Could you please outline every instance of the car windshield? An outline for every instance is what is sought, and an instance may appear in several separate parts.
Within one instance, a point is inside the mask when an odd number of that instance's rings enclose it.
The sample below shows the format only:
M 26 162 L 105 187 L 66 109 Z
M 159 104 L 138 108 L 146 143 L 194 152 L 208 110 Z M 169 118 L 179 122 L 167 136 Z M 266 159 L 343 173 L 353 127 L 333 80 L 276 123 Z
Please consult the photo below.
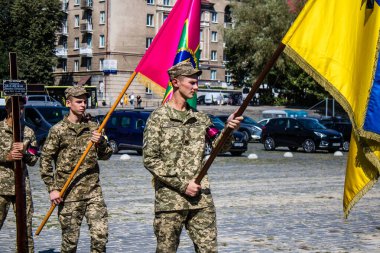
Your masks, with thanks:
M 61 120 L 62 120 L 65 115 L 69 113 L 69 108 L 63 107 L 39 107 L 38 110 L 42 115 L 49 123 L 53 125 L 57 123 Z
M 326 127 L 321 124 L 316 120 L 312 119 L 298 119 L 298 120 L 301 124 L 301 125 L 307 129 L 311 129 L 315 130 L 320 129 L 326 129 Z
M 29 98 L 28 96 L 28 101 L 45 101 L 45 97 L 43 96 L 30 96 Z
M 243 116 L 244 118 L 242 122 L 242 123 L 249 124 L 257 126 L 261 127 L 260 126 L 256 121 L 249 117 L 245 116 Z
M 222 120 L 216 117 L 210 117 L 214 126 L 219 130 L 223 130 L 224 126 L 224 123 L 221 121 Z

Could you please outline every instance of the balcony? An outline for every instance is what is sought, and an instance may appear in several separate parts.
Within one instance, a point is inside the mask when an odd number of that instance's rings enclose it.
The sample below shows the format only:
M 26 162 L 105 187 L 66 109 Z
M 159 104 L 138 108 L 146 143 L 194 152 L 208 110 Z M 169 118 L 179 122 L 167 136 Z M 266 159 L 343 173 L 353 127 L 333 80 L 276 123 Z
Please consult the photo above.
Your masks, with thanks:
M 81 47 L 80 50 L 80 52 L 79 52 L 82 57 L 90 57 L 88 58 L 92 57 L 92 48 L 86 47 Z
M 62 28 L 61 26 L 57 32 L 58 35 L 67 36 L 68 36 L 68 30 L 67 26 L 62 26 Z
M 88 23 L 83 23 L 81 24 L 80 25 L 80 31 L 83 33 L 91 33 L 93 32 L 93 28 L 92 24 Z
M 91 0 L 81 0 L 81 9 L 88 10 L 92 10 L 93 8 L 93 1 Z
M 68 51 L 67 48 L 56 48 L 55 53 L 55 55 L 59 58 L 63 59 L 67 59 L 67 55 Z

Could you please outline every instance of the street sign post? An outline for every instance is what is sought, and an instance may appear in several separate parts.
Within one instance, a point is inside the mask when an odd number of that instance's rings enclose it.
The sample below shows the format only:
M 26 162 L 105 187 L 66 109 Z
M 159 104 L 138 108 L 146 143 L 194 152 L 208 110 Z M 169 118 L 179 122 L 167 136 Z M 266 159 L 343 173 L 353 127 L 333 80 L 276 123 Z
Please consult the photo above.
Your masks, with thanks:
M 22 80 L 4 80 L 3 83 L 3 92 L 5 96 L 26 96 L 27 94 L 27 85 L 26 81 Z

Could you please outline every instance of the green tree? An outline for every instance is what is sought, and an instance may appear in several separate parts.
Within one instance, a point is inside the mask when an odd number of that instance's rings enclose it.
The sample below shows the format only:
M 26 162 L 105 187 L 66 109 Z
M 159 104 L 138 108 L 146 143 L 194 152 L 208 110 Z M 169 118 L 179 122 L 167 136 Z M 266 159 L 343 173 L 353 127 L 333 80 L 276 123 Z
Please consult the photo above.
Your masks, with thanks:
M 56 64 L 55 47 L 55 42 L 56 38 L 55 33 L 61 25 L 64 15 L 61 8 L 61 2 L 57 0 L 0 0 L 2 8 L 0 22 L 0 47 L 1 51 L 0 56 L 1 61 L 0 66 L 0 78 L 7 77 L 8 69 L 7 70 L 8 63 L 7 56 L 8 52 L 13 51 L 17 53 L 18 71 L 18 78 L 25 79 L 30 83 L 40 83 L 49 84 L 53 83 L 52 68 Z M 6 59 L 6 64 L 4 64 L 4 59 Z
M 228 62 L 227 67 L 232 73 L 237 86 L 251 86 L 258 76 L 267 62 L 272 56 L 295 17 L 297 13 L 290 11 L 287 1 L 283 0 L 242 0 L 241 3 L 234 5 L 232 14 L 234 22 L 234 29 L 226 30 L 226 54 Z M 264 82 L 268 85 L 266 90 L 260 90 L 260 103 L 265 104 L 308 105 L 312 104 L 325 96 L 325 92 L 288 57 L 282 54 L 273 67 Z M 279 98 L 274 98 L 272 94 L 273 89 L 279 91 Z M 297 3 L 302 5 L 303 1 Z

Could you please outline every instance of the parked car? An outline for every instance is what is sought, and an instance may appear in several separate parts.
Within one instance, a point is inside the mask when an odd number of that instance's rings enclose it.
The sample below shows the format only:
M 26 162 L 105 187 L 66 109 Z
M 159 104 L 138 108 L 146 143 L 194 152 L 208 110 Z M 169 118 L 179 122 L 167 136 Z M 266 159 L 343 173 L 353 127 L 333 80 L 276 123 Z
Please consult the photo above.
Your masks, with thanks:
M 270 118 L 265 118 L 257 122 L 259 124 L 262 126 L 264 126 L 269 122 Z
M 247 149 L 248 143 L 243 134 L 237 131 L 233 131 L 233 137 L 234 139 L 232 144 L 229 150 L 227 151 L 229 152 L 234 156 L 239 156 L 248 150 Z M 213 127 L 215 127 L 219 132 L 223 130 L 225 125 L 219 118 L 212 115 L 208 115 L 213 123 Z M 205 152 L 206 154 L 210 154 L 212 149 L 212 146 L 210 142 L 206 142 L 206 148 Z
M 234 105 L 241 105 L 243 101 L 243 99 L 242 94 L 241 94 L 234 93 L 230 95 L 230 100 L 229 104 Z
M 200 95 L 202 96 L 198 96 L 197 99 L 197 104 L 200 105 L 204 105 L 205 103 L 205 95 Z
M 6 117 L 6 112 L 5 105 L 0 105 L 0 121 L 4 120 Z
M 246 139 L 249 141 L 260 141 L 262 129 L 260 125 L 254 120 L 248 116 L 244 116 L 244 118 L 239 127 L 238 131 L 244 134 Z M 224 123 L 226 122 L 229 116 L 230 115 L 217 115 L 216 117 L 220 118 Z
M 316 150 L 327 150 L 330 152 L 334 152 L 342 146 L 343 140 L 343 135 L 335 130 L 329 129 L 319 123 L 317 119 L 307 118 L 273 118 L 264 126 L 262 131 L 261 140 L 266 150 L 273 150 L 277 147 L 283 146 L 288 147 L 290 151 L 295 151 L 301 146 L 306 153 L 314 152 Z
M 113 150 L 114 155 L 121 150 L 135 150 L 138 154 L 142 155 L 143 137 L 143 133 L 147 120 L 152 110 L 121 110 L 113 112 L 111 116 L 107 122 L 105 128 L 105 134 L 107 135 L 109 143 Z
M 26 104 L 24 105 L 30 105 L 47 106 L 62 106 L 62 104 L 53 98 L 47 95 L 27 95 L 26 98 Z
M 351 122 L 344 121 L 342 122 L 336 122 L 328 121 L 322 122 L 324 121 L 320 122 L 326 127 L 332 129 L 333 129 L 343 134 L 343 139 L 342 150 L 346 152 L 350 151 L 349 150 L 351 135 L 352 130 L 352 126 Z
M 51 127 L 63 119 L 65 115 L 69 113 L 69 108 L 61 106 L 46 106 L 24 105 L 24 119 L 25 125 L 29 127 L 34 130 L 36 136 L 37 142 L 40 148 L 42 147 L 45 141 L 49 131 Z
M 216 105 L 218 101 L 219 93 L 207 93 L 206 95 L 205 93 L 205 98 L 204 100 L 206 105 Z

